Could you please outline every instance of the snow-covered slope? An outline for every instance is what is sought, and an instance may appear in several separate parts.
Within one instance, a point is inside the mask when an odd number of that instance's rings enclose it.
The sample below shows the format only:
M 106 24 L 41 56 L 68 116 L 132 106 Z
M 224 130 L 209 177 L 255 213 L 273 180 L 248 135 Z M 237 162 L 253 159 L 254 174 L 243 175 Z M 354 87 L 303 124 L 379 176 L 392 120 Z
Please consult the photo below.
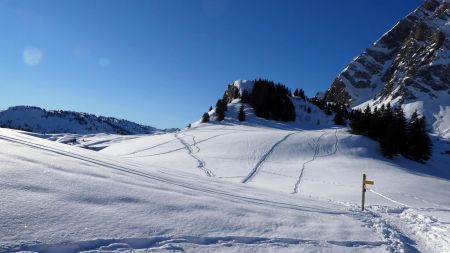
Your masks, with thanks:
M 0 129 L 0 155 L 2 162 L 0 170 L 0 252 L 25 251 L 48 252 L 111 252 L 120 250 L 154 252 L 350 252 L 380 252 L 390 245 L 371 224 L 370 215 L 360 214 L 348 206 L 260 189 L 243 184 L 197 176 L 188 172 L 189 164 L 177 166 L 175 155 L 167 165 L 178 170 L 140 164 L 131 160 L 115 157 L 22 134 L 14 130 Z M 184 149 L 184 156 L 189 157 Z
M 88 134 L 73 134 L 69 133 L 51 134 L 33 133 L 35 132 L 18 131 L 18 132 L 29 135 L 65 144 L 75 146 L 92 150 L 98 151 L 111 145 L 122 141 L 131 139 L 138 138 L 143 135 L 131 135 L 109 134 L 104 133 Z M 157 132 L 154 134 L 162 134 L 165 132 Z
M 55 133 L 91 134 L 98 133 L 104 133 L 125 135 L 130 134 L 148 134 L 175 130 L 176 129 L 160 130 L 153 127 L 141 125 L 125 120 L 108 117 L 98 116 L 90 114 L 60 110 L 56 111 L 48 111 L 39 107 L 25 106 L 16 106 L 0 112 L 0 126 L 15 129 L 20 129 L 32 132 L 48 134 Z
M 450 148 L 450 142 L 436 137 L 433 157 L 426 166 L 400 157 L 390 160 L 379 155 L 378 144 L 364 137 L 350 134 L 346 128 L 331 126 L 326 127 L 304 124 L 305 128 L 301 127 L 301 122 L 285 123 L 264 120 L 254 116 L 251 109 L 247 107 L 247 121 L 240 123 L 236 120 L 237 110 L 241 103 L 237 100 L 229 105 L 225 121 L 218 123 L 194 123 L 191 128 L 177 133 L 143 137 L 116 143 L 102 150 L 103 154 L 108 154 L 152 167 L 176 169 L 210 178 L 281 192 L 294 199 L 299 197 L 337 204 L 350 210 L 369 227 L 375 230 L 386 244 L 383 248 L 390 252 L 446 252 L 450 250 L 449 226 L 450 218 L 450 172 L 448 168 L 450 157 L 447 153 Z M 361 178 L 363 173 L 368 174 L 369 178 L 375 180 L 375 185 L 369 190 L 367 198 L 368 212 L 363 214 L 359 213 L 361 193 Z
M 368 49 L 358 56 L 341 72 L 325 95 L 326 100 L 330 101 L 349 104 L 358 107 L 362 107 L 367 105 L 376 106 L 388 103 L 392 105 L 401 104 L 409 115 L 416 110 L 421 114 L 426 116 L 435 133 L 446 138 L 450 138 L 450 9 L 450 2 L 446 0 L 426 0 L 420 7 L 399 22 Z
M 125 138 L 109 135 L 86 135 L 86 142 L 103 147 L 97 152 L 47 140 L 15 130 L 0 129 L 0 157 L 2 164 L 0 171 L 0 221 L 0 252 L 20 251 L 55 252 L 110 252 L 123 249 L 139 251 L 164 252 L 432 252 L 448 252 L 450 248 L 448 233 L 450 229 L 450 173 L 448 169 L 450 142 L 436 137 L 433 157 L 426 166 L 399 157 L 393 160 L 384 159 L 378 152 L 378 144 L 364 137 L 351 135 L 346 128 L 333 126 L 329 117 L 303 99 L 292 98 L 297 110 L 297 121 L 286 123 L 257 118 L 250 107 L 246 107 L 246 122 L 236 121 L 241 102 L 237 99 L 228 105 L 225 120 L 220 123 L 193 123 L 190 129 L 166 134 L 133 136 Z M 366 173 L 376 183 L 367 193 L 367 212 L 360 212 L 361 182 L 362 173 Z M 68 135 L 49 135 L 63 142 Z M 306 112 L 304 106 L 311 108 L 311 113 Z

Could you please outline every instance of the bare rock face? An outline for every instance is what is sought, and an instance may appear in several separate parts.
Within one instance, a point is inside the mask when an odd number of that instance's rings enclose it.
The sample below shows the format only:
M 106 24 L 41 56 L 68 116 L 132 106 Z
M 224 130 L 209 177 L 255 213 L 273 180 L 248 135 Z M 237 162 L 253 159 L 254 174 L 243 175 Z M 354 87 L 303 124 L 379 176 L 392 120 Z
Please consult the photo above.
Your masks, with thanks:
M 325 100 L 347 104 L 351 106 L 358 106 L 370 100 L 380 103 L 392 102 L 403 103 L 427 96 L 426 100 L 442 98 L 443 94 L 448 96 L 450 92 L 450 0 L 427 0 L 417 9 L 399 22 L 376 42 L 353 60 L 340 74 L 335 80 L 325 95 Z M 450 104 L 450 96 L 448 100 Z

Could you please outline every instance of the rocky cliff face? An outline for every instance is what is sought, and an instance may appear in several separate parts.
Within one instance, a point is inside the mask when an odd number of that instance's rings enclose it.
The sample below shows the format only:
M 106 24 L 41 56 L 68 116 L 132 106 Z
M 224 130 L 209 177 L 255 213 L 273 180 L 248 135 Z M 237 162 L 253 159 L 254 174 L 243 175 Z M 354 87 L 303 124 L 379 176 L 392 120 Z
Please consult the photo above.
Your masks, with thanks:
M 431 97 L 436 97 L 435 92 L 445 92 L 449 95 L 450 76 L 450 0 L 427 0 L 419 8 L 399 22 L 390 31 L 385 34 L 375 43 L 352 61 L 335 80 L 326 94 L 326 98 L 330 101 L 345 103 L 355 106 L 372 98 L 393 99 L 400 97 L 404 99 L 416 99 L 416 91 L 427 93 Z
M 340 74 L 335 80 L 330 88 L 325 94 L 325 98 L 329 101 L 349 104 L 351 106 L 362 106 L 368 103 L 375 106 L 386 103 L 407 105 L 409 103 L 422 102 L 420 106 L 414 106 L 408 109 L 417 109 L 433 121 L 439 120 L 439 114 L 449 112 L 450 98 L 450 0 L 427 0 L 418 8 L 399 22 L 376 42 L 353 60 Z

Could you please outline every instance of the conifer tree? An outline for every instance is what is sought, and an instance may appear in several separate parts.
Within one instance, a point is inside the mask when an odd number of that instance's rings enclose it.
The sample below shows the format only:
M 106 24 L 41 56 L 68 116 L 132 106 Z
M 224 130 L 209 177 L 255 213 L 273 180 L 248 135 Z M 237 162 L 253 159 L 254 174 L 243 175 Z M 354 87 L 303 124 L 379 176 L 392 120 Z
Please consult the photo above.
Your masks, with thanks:
M 351 118 L 350 126 L 353 133 L 366 135 L 379 142 L 381 151 L 384 156 L 391 158 L 398 154 L 402 154 L 408 158 L 417 161 L 422 162 L 430 158 L 432 151 L 432 143 L 426 131 L 426 125 L 425 118 L 420 118 L 415 111 L 407 125 L 403 110 L 399 107 L 393 110 L 388 103 L 386 106 L 381 106 L 379 111 L 375 106 L 373 114 L 368 106 L 363 113 L 357 109 L 351 112 Z
M 287 121 L 294 121 L 296 116 L 294 106 L 291 100 L 289 95 L 290 91 L 287 87 L 281 84 L 277 84 L 271 81 L 259 79 L 255 81 L 250 98 L 250 102 L 255 112 L 256 116 L 268 119 Z
M 206 123 L 210 121 L 210 117 L 208 113 L 204 113 L 202 117 L 202 121 L 200 122 L 205 123 Z
M 244 106 L 245 105 L 241 104 L 240 109 L 238 115 L 238 120 L 241 121 L 245 121 L 246 117 L 246 115 L 244 110 Z
M 427 160 L 431 157 L 432 143 L 426 131 L 426 121 L 424 117 L 421 118 L 417 116 L 416 112 L 412 117 L 409 125 L 408 138 L 407 136 L 408 142 L 408 154 L 410 158 L 416 161 L 423 162 Z
M 397 107 L 394 112 L 394 117 L 395 121 L 394 126 L 394 143 L 396 144 L 397 152 L 398 153 L 404 155 L 406 155 L 407 151 L 407 124 L 405 116 L 403 111 L 401 107 Z
M 241 102 L 244 103 L 249 103 L 249 94 L 247 90 L 244 90 L 242 93 L 241 98 Z
M 344 114 L 342 110 L 343 109 L 337 109 L 334 119 L 334 123 L 338 125 L 345 125 L 345 121 Z
M 332 115 L 332 110 L 330 105 L 328 104 L 326 104 L 324 110 L 325 114 L 329 116 Z
M 227 102 L 226 98 L 222 98 L 224 99 L 219 99 L 216 104 L 216 106 L 217 120 L 220 121 L 224 120 L 225 116 L 225 113 L 227 109 Z
M 359 110 L 353 110 L 351 114 L 350 126 L 354 134 L 362 134 L 367 131 L 364 121 L 365 114 L 364 114 Z
M 305 94 L 303 89 L 300 89 L 298 92 L 298 96 L 305 100 L 306 98 Z

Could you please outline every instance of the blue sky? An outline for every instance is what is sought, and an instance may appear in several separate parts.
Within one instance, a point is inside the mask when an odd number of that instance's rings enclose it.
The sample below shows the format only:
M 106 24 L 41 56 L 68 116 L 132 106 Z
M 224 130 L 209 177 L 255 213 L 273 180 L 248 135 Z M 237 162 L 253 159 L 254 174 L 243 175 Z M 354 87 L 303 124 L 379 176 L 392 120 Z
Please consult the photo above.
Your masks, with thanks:
M 418 6 L 423 1 L 415 0 L 326 0 L 318 1 L 284 0 L 146 0 L 68 0 L 62 1 L 0 0 L 0 110 L 15 105 L 33 105 L 51 109 L 61 109 L 88 112 L 101 115 L 118 117 L 158 127 L 182 127 L 199 118 L 223 93 L 228 83 L 237 79 L 268 78 L 285 84 L 292 88 L 303 88 L 308 95 L 313 95 L 318 91 L 327 89 L 333 80 L 349 61 L 376 40 L 399 20 Z

